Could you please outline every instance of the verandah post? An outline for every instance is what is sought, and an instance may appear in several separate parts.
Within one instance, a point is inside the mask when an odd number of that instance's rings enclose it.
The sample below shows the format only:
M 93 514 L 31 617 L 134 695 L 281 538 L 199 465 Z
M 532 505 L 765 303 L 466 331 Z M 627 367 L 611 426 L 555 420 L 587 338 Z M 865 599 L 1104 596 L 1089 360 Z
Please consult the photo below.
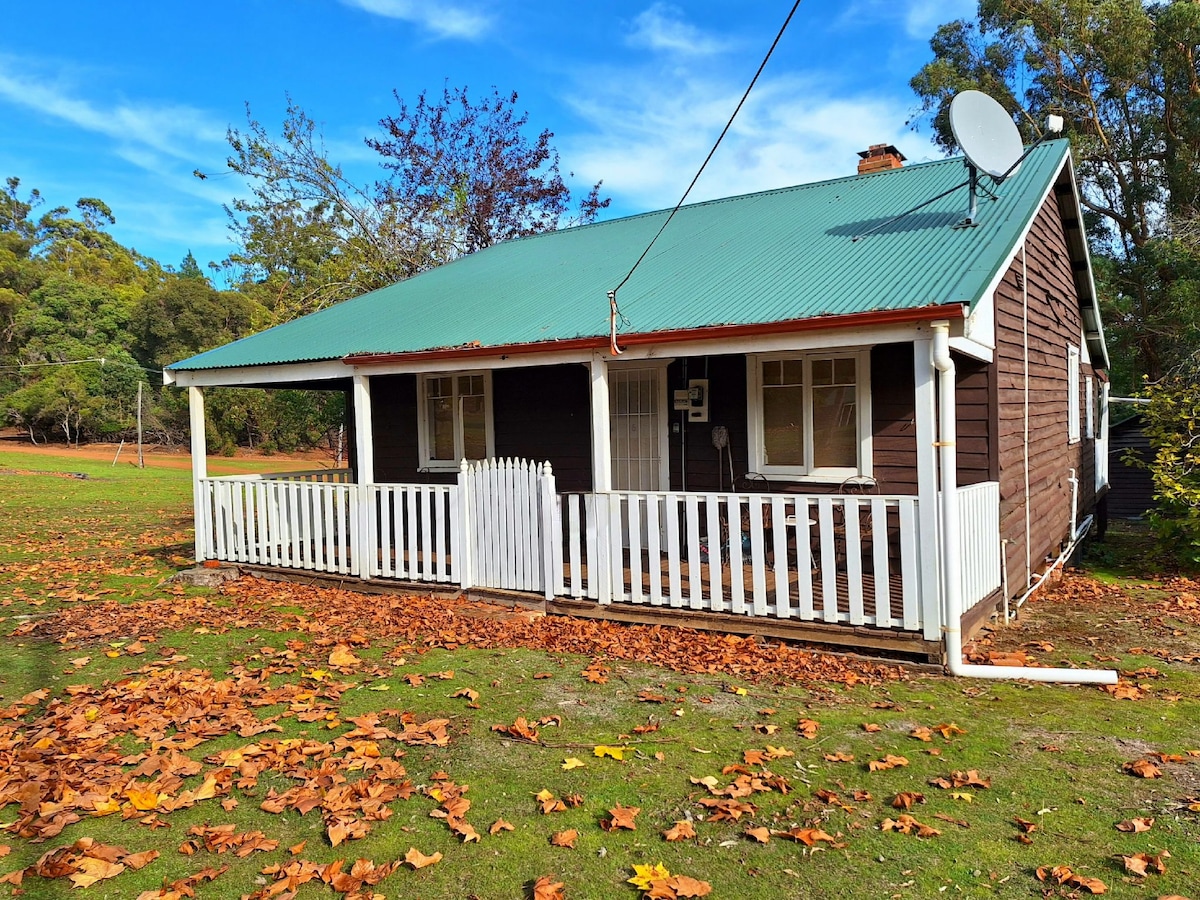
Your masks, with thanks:
M 931 340 L 923 326 L 921 337 L 914 340 L 915 412 L 915 431 L 917 454 L 918 507 L 917 511 L 921 623 L 925 640 L 941 641 L 940 585 L 938 555 L 938 507 L 935 380 L 931 356 Z
M 612 541 L 608 502 L 613 499 L 610 494 L 612 487 L 611 437 L 610 428 L 610 402 L 607 359 L 598 353 L 593 355 L 589 367 L 590 374 L 592 427 L 592 489 L 596 496 L 596 523 L 598 535 L 598 554 L 597 565 L 598 601 L 601 605 L 611 603 L 614 593 L 609 563 Z M 589 558 L 589 580 L 592 576 L 592 562 Z
M 208 558 L 208 531 L 206 525 L 207 494 L 202 483 L 207 476 L 204 397 L 201 387 L 189 386 L 188 390 L 190 433 L 190 444 L 192 468 L 195 542 L 195 561 L 202 562 Z
M 473 519 L 473 507 L 471 503 L 470 474 L 470 465 L 464 457 L 460 463 L 458 479 L 458 502 L 459 506 L 458 525 L 458 534 L 453 537 L 454 542 L 452 549 L 454 564 L 453 570 L 461 588 L 466 589 L 474 585 L 474 538 L 476 525 Z
M 376 564 L 377 549 L 371 527 L 373 502 L 371 492 L 374 481 L 373 440 L 370 381 L 366 375 L 355 371 L 352 388 L 356 445 L 356 466 L 358 511 L 350 530 L 352 574 L 358 574 L 363 581 L 369 579 Z

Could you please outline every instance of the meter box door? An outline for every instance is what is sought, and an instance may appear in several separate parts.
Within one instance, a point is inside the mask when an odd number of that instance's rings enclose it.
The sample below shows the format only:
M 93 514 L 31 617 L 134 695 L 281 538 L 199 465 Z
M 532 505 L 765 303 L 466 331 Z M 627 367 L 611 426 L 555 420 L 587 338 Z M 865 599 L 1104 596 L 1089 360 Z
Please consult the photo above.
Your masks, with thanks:
M 689 379 L 687 389 L 674 390 L 673 395 L 673 409 L 677 411 L 687 411 L 688 422 L 707 422 L 709 418 L 708 400 L 709 396 L 709 384 L 708 379 Z

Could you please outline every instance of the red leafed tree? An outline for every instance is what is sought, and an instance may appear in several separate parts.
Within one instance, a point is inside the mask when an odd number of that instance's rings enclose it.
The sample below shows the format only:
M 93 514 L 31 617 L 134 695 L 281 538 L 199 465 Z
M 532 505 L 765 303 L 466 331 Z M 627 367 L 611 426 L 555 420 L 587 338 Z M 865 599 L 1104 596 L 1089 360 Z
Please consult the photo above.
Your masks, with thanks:
M 400 112 L 380 120 L 386 136 L 366 142 L 381 155 L 391 177 L 379 186 L 394 205 L 410 210 L 415 222 L 437 246 L 443 259 L 473 252 L 508 239 L 593 220 L 610 201 L 599 197 L 600 182 L 595 184 L 572 211 L 572 195 L 560 172 L 558 153 L 550 143 L 554 133 L 545 129 L 532 139 L 527 135 L 528 113 L 517 113 L 517 93 L 503 95 L 495 88 L 479 102 L 472 102 L 466 88 L 444 88 L 437 102 L 422 91 L 413 107 L 396 94 Z

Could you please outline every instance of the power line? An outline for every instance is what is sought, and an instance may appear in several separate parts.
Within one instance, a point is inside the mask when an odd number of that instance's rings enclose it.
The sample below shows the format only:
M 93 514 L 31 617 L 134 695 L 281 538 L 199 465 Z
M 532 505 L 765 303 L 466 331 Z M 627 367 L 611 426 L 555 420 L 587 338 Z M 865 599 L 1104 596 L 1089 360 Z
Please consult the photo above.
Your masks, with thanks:
M 30 368 L 79 365 L 99 362 L 101 366 L 110 365 L 139 370 L 154 374 L 162 374 L 162 370 L 104 357 L 95 357 L 77 360 L 51 361 L 36 363 L 22 363 L 18 365 L 0 366 L 0 371 L 19 371 Z
M 610 304 L 610 349 L 614 356 L 624 352 L 617 346 L 616 335 L 616 325 L 618 317 L 628 325 L 628 321 L 620 311 L 616 299 L 617 292 L 626 284 L 636 269 L 646 257 L 655 243 L 681 207 L 696 184 L 745 103 L 791 21 L 802 0 L 796 0 L 747 88 L 719 136 L 687 188 L 658 231 L 634 264 L 618 285 L 607 293 Z

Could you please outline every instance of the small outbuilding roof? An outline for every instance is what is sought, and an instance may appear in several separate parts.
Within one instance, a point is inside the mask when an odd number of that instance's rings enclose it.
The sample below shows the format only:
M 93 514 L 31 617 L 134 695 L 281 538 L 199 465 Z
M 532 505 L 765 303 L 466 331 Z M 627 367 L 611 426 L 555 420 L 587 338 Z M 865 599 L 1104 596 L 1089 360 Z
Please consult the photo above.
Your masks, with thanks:
M 963 159 L 953 159 L 683 206 L 619 294 L 623 333 L 649 334 L 733 325 L 749 325 L 977 302 L 996 279 L 1069 161 L 1067 141 L 1051 141 L 1036 149 L 1010 179 L 980 196 L 977 225 L 954 228 L 966 215 L 967 189 L 950 190 L 967 180 Z M 366 354 L 401 354 L 456 347 L 502 348 L 609 335 L 608 291 L 617 286 L 661 226 L 669 212 L 659 211 L 504 242 L 398 283 L 192 357 L 168 368 L 180 371 L 331 360 Z M 932 199 L 919 210 L 893 222 L 888 220 Z M 1094 308 L 1088 273 L 1086 304 Z

